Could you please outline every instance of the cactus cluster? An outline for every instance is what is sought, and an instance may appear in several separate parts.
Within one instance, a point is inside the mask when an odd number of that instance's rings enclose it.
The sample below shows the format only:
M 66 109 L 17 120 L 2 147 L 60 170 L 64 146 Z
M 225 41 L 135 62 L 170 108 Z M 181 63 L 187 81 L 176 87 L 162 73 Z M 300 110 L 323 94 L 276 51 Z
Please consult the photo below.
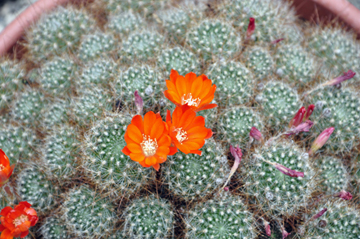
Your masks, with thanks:
M 360 124 L 359 76 L 360 44 L 352 32 L 346 32 L 341 26 L 311 25 L 297 18 L 289 4 L 281 0 L 166 1 L 162 0 L 96 0 L 83 5 L 70 3 L 46 14 L 25 33 L 25 51 L 16 60 L 9 56 L 0 59 L 0 146 L 10 161 L 0 152 L 0 209 L 27 201 L 39 216 L 39 221 L 24 232 L 23 237 L 29 231 L 37 238 L 239 238 L 250 239 L 277 238 L 359 238 L 360 232 L 360 158 L 359 154 Z

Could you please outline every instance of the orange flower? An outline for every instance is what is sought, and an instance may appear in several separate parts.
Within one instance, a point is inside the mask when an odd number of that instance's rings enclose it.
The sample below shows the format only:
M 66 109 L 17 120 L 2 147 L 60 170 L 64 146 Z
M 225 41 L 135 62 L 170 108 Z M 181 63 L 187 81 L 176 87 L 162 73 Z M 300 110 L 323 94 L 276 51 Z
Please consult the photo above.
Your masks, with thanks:
M 195 73 L 191 72 L 185 75 L 185 77 L 178 74 L 177 70 L 171 70 L 170 76 L 170 80 L 166 80 L 166 83 L 168 90 L 164 91 L 164 95 L 177 106 L 187 105 L 196 112 L 203 110 L 217 107 L 217 104 L 210 104 L 214 97 L 214 93 L 216 89 L 216 84 L 212 85 L 212 81 L 204 74 L 197 77 Z
M 4 185 L 8 180 L 12 174 L 14 167 L 14 165 L 11 165 L 10 167 L 10 163 L 9 159 L 3 151 L 4 150 L 0 149 L 0 187 Z
M 181 151 L 186 154 L 191 153 L 202 155 L 200 149 L 204 144 L 206 139 L 210 138 L 213 134 L 211 129 L 205 128 L 205 121 L 204 117 L 200 116 L 196 116 L 195 112 L 187 106 L 183 106 L 181 107 L 176 107 L 173 113 L 171 118 L 169 109 L 167 112 L 166 120 L 168 125 L 169 131 L 169 135 L 172 139 L 172 143 Z
M 18 204 L 14 209 L 8 206 L 2 209 L 0 213 L 1 216 L 0 221 L 1 221 L 0 228 L 0 232 L 2 232 L 0 238 L 3 239 L 13 239 L 13 237 L 18 237 L 22 238 L 28 235 L 30 227 L 35 225 L 37 223 L 38 219 L 36 211 L 32 208 L 30 203 L 23 201 Z
M 140 163 L 144 167 L 148 167 L 152 166 L 158 171 L 161 163 L 165 162 L 167 158 L 167 155 L 171 155 L 177 152 L 176 147 L 170 147 L 171 143 L 171 140 L 168 134 L 167 125 L 161 118 L 160 113 L 156 114 L 151 111 L 146 113 L 143 120 L 142 116 L 138 115 L 134 116 L 132 120 L 130 125 L 128 126 L 124 137 L 127 144 L 122 151 L 124 154 L 129 156 L 133 160 Z

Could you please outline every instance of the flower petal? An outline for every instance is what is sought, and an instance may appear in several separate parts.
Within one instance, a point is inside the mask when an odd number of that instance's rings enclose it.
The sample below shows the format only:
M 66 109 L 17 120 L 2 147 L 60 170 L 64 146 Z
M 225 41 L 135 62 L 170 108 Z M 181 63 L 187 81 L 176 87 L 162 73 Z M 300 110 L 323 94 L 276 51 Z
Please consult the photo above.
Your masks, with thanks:
M 192 84 L 191 89 L 191 90 L 193 97 L 194 98 L 198 98 L 199 95 L 202 89 L 203 83 L 203 78 L 199 76 L 199 78 L 198 76 Z
M 155 170 L 158 171 L 159 171 L 160 167 L 160 165 L 161 164 L 157 163 L 153 165 L 152 165 Z
M 147 165 L 151 165 L 151 166 L 157 163 L 156 157 L 152 156 L 151 157 L 147 157 L 145 158 L 145 162 Z
M 172 69 L 170 73 L 170 79 L 175 85 L 178 75 L 179 77 L 179 74 L 176 70 Z
M 143 124 L 143 119 L 141 115 L 136 115 L 132 118 L 131 123 L 131 124 L 135 125 L 140 131 L 143 135 L 144 130 L 143 127 L 144 129 Z
M 7 206 L 5 207 L 1 210 L 0 215 L 5 216 L 12 210 L 13 210 L 11 207 Z
M 141 146 L 138 144 L 128 144 L 127 147 L 131 153 L 143 153 Z
M 129 156 L 131 152 L 127 147 L 126 145 L 122 150 L 122 151 L 124 154 Z
M 154 112 L 152 111 L 150 111 L 146 113 L 144 117 L 144 134 L 146 135 L 150 135 L 151 131 L 151 129 L 153 126 L 156 120 L 156 116 Z
M 4 229 L 6 230 L 2 231 L 0 238 L 1 239 L 13 239 L 13 237 L 10 230 L 8 229 Z
M 139 144 L 143 141 L 143 136 L 139 129 L 134 125 L 130 124 L 131 125 L 128 125 L 127 129 L 127 133 L 128 137 L 134 141 Z
M 155 122 L 153 126 L 152 127 L 151 131 L 150 136 L 151 139 L 155 139 L 158 140 L 162 135 L 163 133 L 164 135 L 164 123 L 161 118 L 158 118 Z M 165 132 L 166 134 L 168 133 L 166 132 Z
M 131 153 L 130 156 L 131 160 L 138 162 L 144 161 L 145 157 L 143 154 L 144 153 Z
M 188 93 L 187 90 L 185 78 L 183 76 L 179 75 L 177 78 L 176 82 L 176 86 L 178 94 L 181 100 L 181 97 L 187 93 Z
M 193 82 L 194 82 L 196 78 L 196 74 L 193 72 L 191 72 L 185 75 L 186 93 L 190 93 L 191 92 L 192 94 L 191 88 L 193 87 L 191 87 Z

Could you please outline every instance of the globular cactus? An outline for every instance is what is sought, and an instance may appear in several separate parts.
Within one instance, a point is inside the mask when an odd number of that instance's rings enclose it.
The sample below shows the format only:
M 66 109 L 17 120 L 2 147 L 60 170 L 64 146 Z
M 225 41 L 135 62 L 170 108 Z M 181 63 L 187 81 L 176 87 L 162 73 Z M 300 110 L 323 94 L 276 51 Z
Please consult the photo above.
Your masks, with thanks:
M 256 127 L 260 131 L 263 129 L 264 125 L 262 120 L 258 113 L 250 108 L 246 107 L 233 107 L 223 112 L 219 117 L 217 126 L 218 138 L 224 141 L 233 145 L 241 145 L 239 146 L 244 147 L 249 143 L 250 139 L 250 135 L 249 134 L 252 127 Z
M 40 90 L 28 88 L 20 94 L 19 94 L 17 98 L 13 103 L 11 114 L 15 120 L 22 124 L 27 125 L 35 124 L 40 124 L 39 120 L 41 116 L 41 114 L 48 102 L 48 100 Z
M 34 164 L 30 164 L 29 166 L 21 171 L 17 179 L 17 185 L 16 190 L 22 201 L 27 201 L 40 213 L 44 213 L 54 207 L 58 200 L 57 196 L 59 193 L 59 187 L 52 184 L 47 174 L 38 166 Z
M 339 200 L 332 200 L 324 202 L 319 203 L 308 215 L 305 220 L 305 225 L 302 226 L 300 231 L 298 231 L 297 238 L 312 239 L 320 239 L 347 238 L 352 239 L 359 238 L 360 228 L 360 216 L 359 212 L 355 209 L 354 205 L 350 205 L 345 201 L 341 201 Z M 321 214 L 320 218 L 317 216 Z
M 41 120 L 42 126 L 46 129 L 50 129 L 57 126 L 62 126 L 60 125 L 64 124 L 69 121 L 69 115 L 70 107 L 70 103 L 68 99 L 61 99 L 57 98 L 50 102 L 46 107 L 42 115 Z
M 220 6 L 220 13 L 226 17 L 234 26 L 238 28 L 244 33 L 247 31 L 250 16 L 255 19 L 256 28 L 251 39 L 265 45 L 277 39 L 284 38 L 288 41 L 293 43 L 297 41 L 301 33 L 296 30 L 296 23 L 295 25 L 296 18 L 294 12 L 288 6 L 283 4 L 281 1 L 261 0 L 227 0 Z
M 301 102 L 298 95 L 296 91 L 288 85 L 281 82 L 271 81 L 264 85 L 262 92 L 257 96 L 256 100 L 260 102 L 262 110 L 261 109 L 262 114 L 266 116 L 265 123 L 277 128 L 284 128 L 294 115 L 301 106 Z
M 39 80 L 40 84 L 45 91 L 49 94 L 59 96 L 66 94 L 71 94 L 71 87 L 73 80 L 74 74 L 77 68 L 74 62 L 70 60 L 59 57 L 57 57 L 50 61 L 46 62 L 42 67 L 41 72 L 39 76 Z
M 164 165 L 163 172 L 163 177 L 164 183 L 170 191 L 179 197 L 188 201 L 204 198 L 212 193 L 223 185 L 229 173 L 225 151 L 220 145 L 210 138 L 203 147 L 201 156 L 193 154 L 176 153 L 176 155 L 169 157 L 169 162 Z
M 44 218 L 44 222 L 40 228 L 41 233 L 45 238 L 52 239 L 65 239 L 70 238 L 69 231 L 66 227 L 66 225 L 62 219 L 57 216 L 50 216 L 45 219 Z
M 49 133 L 49 134 L 45 139 L 45 143 L 42 150 L 43 159 L 44 163 L 44 167 L 50 176 L 55 179 L 62 183 L 62 181 L 71 179 L 74 175 L 78 166 L 79 157 L 80 149 L 80 142 L 77 130 L 70 126 L 66 125 L 63 125 L 57 128 L 54 127 Z
M 125 105 L 129 107 L 133 104 L 134 100 L 134 92 L 138 90 L 138 93 L 142 98 L 144 102 L 144 107 L 150 107 L 155 104 L 159 103 L 160 98 L 163 94 L 162 91 L 164 84 L 161 74 L 158 69 L 147 65 L 135 65 L 122 72 L 120 76 L 116 79 L 114 88 L 117 95 L 119 99 L 123 101 Z
M 288 79 L 289 82 L 298 85 L 298 84 L 305 85 L 316 78 L 318 68 L 317 63 L 315 59 L 311 54 L 307 53 L 305 49 L 300 46 L 294 46 L 290 44 L 286 44 L 288 45 L 283 45 L 278 48 L 274 57 L 274 61 L 276 62 L 276 74 L 280 77 Z
M 80 87 L 86 85 L 86 86 L 91 87 L 94 85 L 106 88 L 108 88 L 110 83 L 112 83 L 114 79 L 118 72 L 117 65 L 112 59 L 102 58 L 97 60 L 88 62 L 86 64 L 82 70 L 81 75 L 77 76 L 75 81 L 79 88 Z
M 237 238 L 250 239 L 256 237 L 255 221 L 252 214 L 249 211 L 239 196 L 227 195 L 229 192 L 216 195 L 215 198 L 198 204 L 188 212 L 185 218 L 186 228 L 186 238 L 230 238 L 228 239 Z
M 312 92 L 308 96 L 308 102 L 315 104 L 315 109 L 313 113 L 312 119 L 314 119 L 316 132 L 319 133 L 326 128 L 331 127 L 329 126 L 336 128 L 327 145 L 328 150 L 339 152 L 350 152 L 358 143 L 360 128 L 360 101 L 358 92 L 348 88 L 340 89 L 340 90 L 330 86 L 330 87 L 321 88 Z
M 309 160 L 309 155 L 306 153 L 295 144 L 287 141 L 279 141 L 273 140 L 267 144 L 256 149 L 255 153 L 249 155 L 249 159 L 244 159 L 244 164 L 245 168 L 241 171 L 244 173 L 240 176 L 245 183 L 246 191 L 248 195 L 255 196 L 257 202 L 267 214 L 277 217 L 281 215 L 289 216 L 297 213 L 300 208 L 306 206 L 307 200 L 311 198 L 311 193 L 315 191 L 316 183 L 313 178 L 315 174 L 312 164 Z M 284 174 L 280 165 L 304 174 L 303 177 L 297 175 L 292 177 Z
M 126 143 L 124 139 L 125 130 L 130 121 L 129 116 L 117 114 L 108 117 L 95 123 L 93 127 L 86 133 L 85 138 L 86 139 L 82 146 L 86 159 L 84 163 L 85 170 L 90 174 L 90 178 L 98 184 L 101 189 L 112 187 L 116 189 L 115 191 L 118 195 L 119 192 L 126 193 L 137 191 L 142 186 L 148 184 L 150 180 L 154 180 L 154 172 L 149 169 L 141 167 L 138 163 L 133 161 L 121 152 Z
M 65 199 L 61 207 L 61 217 L 65 222 L 69 229 L 69 233 L 73 233 L 78 238 L 84 237 L 89 238 L 108 237 L 114 228 L 117 218 L 115 215 L 113 203 L 103 196 L 100 196 L 98 192 L 85 185 L 72 188 L 66 195 Z
M 4 60 L 1 61 L 0 66 L 0 97 L 1 95 L 0 102 L 0 110 L 1 110 L 9 106 L 14 98 L 16 94 L 16 92 L 18 92 L 22 90 L 23 86 L 22 80 L 25 75 L 25 74 L 22 68 L 19 63 L 4 59 Z
M 59 8 L 58 10 L 45 17 L 27 32 L 27 36 L 29 53 L 29 57 L 34 61 L 39 62 L 55 55 L 59 56 L 68 50 L 73 51 L 78 47 L 82 35 L 90 32 L 93 30 L 95 21 L 84 11 L 79 10 L 75 10 L 71 8 Z
M 266 48 L 258 47 L 252 47 L 254 48 L 249 48 L 244 52 L 244 56 L 243 56 L 246 60 L 246 66 L 253 71 L 257 79 L 263 79 L 263 78 L 268 76 L 273 71 L 274 65 L 274 61 L 270 53 Z
M 0 147 L 7 155 L 9 159 L 11 164 L 16 163 L 23 163 L 30 162 L 32 158 L 36 157 L 37 153 L 35 150 L 40 145 L 40 141 L 35 132 L 28 128 L 18 127 L 7 125 L 7 128 L 0 128 Z
M 82 4 L 71 3 L 46 15 L 25 32 L 24 52 L 15 47 L 13 56 L 0 59 L 0 119 L 0 146 L 15 167 L 10 179 L 0 177 L 0 204 L 4 207 L 26 199 L 32 203 L 40 216 L 38 224 L 30 229 L 33 236 L 41 238 L 252 238 L 352 238 L 358 232 L 353 221 L 358 219 L 359 210 L 342 202 L 338 208 L 333 201 L 338 196 L 358 204 L 360 194 L 359 137 L 360 133 L 358 80 L 360 45 L 352 33 L 346 33 L 344 27 L 320 25 L 314 27 L 299 20 L 288 3 L 282 0 L 225 0 L 219 1 L 197 0 L 170 1 L 160 0 L 101 0 Z M 173 140 L 169 147 L 145 139 L 142 133 L 128 128 L 131 121 L 141 131 L 139 116 L 145 116 L 151 110 L 164 120 L 164 131 Z M 171 113 L 180 104 L 193 109 L 198 116 L 195 123 L 209 129 L 194 129 L 196 138 L 203 134 L 206 140 L 191 140 L 181 147 L 182 134 L 174 134 L 176 122 L 185 127 L 186 117 L 166 115 L 168 109 Z M 311 218 L 316 210 L 324 204 L 322 200 L 329 201 L 326 206 L 339 213 L 323 214 L 327 224 Z M 165 83 L 173 69 L 183 76 L 190 72 L 207 76 L 198 78 L 195 85 L 189 77 L 172 77 L 174 86 Z M 147 163 L 160 162 L 153 168 L 135 161 L 151 154 L 158 147 L 164 147 Z M 175 152 L 176 139 L 180 148 L 197 147 L 203 154 Z M 303 107 L 315 105 L 313 115 L 303 117 Z M 137 146 L 133 146 L 130 135 L 125 142 L 125 132 L 136 135 Z M 211 109 L 198 111 L 200 103 Z M 343 220 L 343 215 L 351 215 L 350 219 Z M 273 232 L 269 235 L 269 224 Z
M 90 89 L 92 85 L 88 85 L 89 88 L 83 87 L 79 92 L 79 96 L 72 99 L 70 106 L 72 110 L 71 117 L 80 125 L 90 125 L 95 119 L 100 119 L 104 112 L 112 110 L 115 102 L 108 91 L 100 88 L 94 88 Z
M 163 74 L 164 76 L 168 77 L 168 73 L 173 69 L 177 71 L 181 75 L 187 74 L 189 72 L 193 72 L 198 74 L 200 71 L 200 65 L 198 61 L 196 56 L 191 51 L 178 47 L 174 47 L 176 48 L 172 48 L 164 49 L 159 56 L 157 60 L 157 65 L 161 70 L 162 68 Z
M 230 107 L 243 104 L 250 102 L 253 94 L 253 88 L 255 81 L 253 74 L 243 64 L 233 61 L 228 62 L 219 62 L 215 64 L 208 69 L 208 74 L 210 79 L 217 85 L 216 96 L 216 101 L 219 102 L 219 105 L 225 107 Z
M 118 37 L 123 38 L 127 36 L 131 33 L 144 27 L 145 26 L 144 19 L 141 18 L 140 15 L 132 12 L 124 12 L 121 14 L 114 14 L 110 15 L 106 28 L 113 34 Z
M 78 57 L 83 61 L 85 62 L 109 55 L 110 55 L 117 45 L 113 36 L 109 34 L 105 34 L 102 32 L 96 32 L 96 33 L 89 35 L 84 36 L 79 47 Z
M 346 190 L 349 185 L 349 175 L 346 169 L 340 159 L 332 157 L 327 157 L 322 156 L 322 157 L 315 159 L 315 165 L 319 172 L 318 176 L 321 183 L 322 189 L 321 191 L 325 192 L 331 195 L 335 195 L 341 191 Z
M 358 42 L 354 40 L 353 34 L 346 32 L 340 28 L 334 28 L 328 27 L 324 28 L 318 27 L 313 30 L 307 44 L 311 52 L 316 56 L 319 61 L 327 66 L 323 71 L 326 76 L 331 72 L 333 74 L 338 74 L 344 71 L 351 69 L 356 72 L 360 72 L 359 64 L 360 62 L 358 56 L 360 53 L 360 46 Z M 356 76 L 357 80 L 359 78 Z
M 192 50 L 195 53 L 205 61 L 222 57 L 226 59 L 234 56 L 236 52 L 240 49 L 241 38 L 234 28 L 230 25 L 223 21 L 217 20 L 204 20 L 198 24 L 200 25 L 195 26 L 188 30 L 186 38 L 186 43 Z
M 127 37 L 129 38 L 124 39 L 122 43 L 122 47 L 119 56 L 124 62 L 132 63 L 140 61 L 145 62 L 156 58 L 157 55 L 160 51 L 162 45 L 164 41 L 164 37 L 161 35 L 153 31 L 153 32 L 146 30 L 139 32 L 134 32 Z
M 128 205 L 123 214 L 124 223 L 123 234 L 125 237 L 132 238 L 170 238 L 174 236 L 174 214 L 172 205 L 166 200 L 158 198 L 154 195 L 149 196 L 140 198 L 133 200 L 130 205 Z

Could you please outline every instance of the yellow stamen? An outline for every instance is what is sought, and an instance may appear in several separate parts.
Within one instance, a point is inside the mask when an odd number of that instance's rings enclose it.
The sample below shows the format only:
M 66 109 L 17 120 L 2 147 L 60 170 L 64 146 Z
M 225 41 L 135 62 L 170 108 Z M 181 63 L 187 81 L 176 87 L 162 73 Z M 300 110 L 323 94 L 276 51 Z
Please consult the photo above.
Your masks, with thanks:
M 201 100 L 200 98 L 193 99 L 191 93 L 187 93 L 189 94 L 184 94 L 181 98 L 181 104 L 183 105 L 187 104 L 189 106 L 193 106 L 197 107 L 200 104 Z
M 143 140 L 140 144 L 140 145 L 145 156 L 148 157 L 155 155 L 156 152 L 158 147 L 156 139 L 151 139 L 150 136 L 143 135 Z
M 1 171 L 6 167 L 4 165 L 0 164 L 0 171 Z
M 181 129 L 183 128 L 177 128 L 173 131 L 177 132 L 176 138 L 181 145 L 182 143 L 182 142 L 188 139 L 187 136 L 187 132 L 183 130 Z
M 28 221 L 28 217 L 26 215 L 22 215 L 13 220 L 13 223 L 15 227 L 16 227 L 27 221 Z

